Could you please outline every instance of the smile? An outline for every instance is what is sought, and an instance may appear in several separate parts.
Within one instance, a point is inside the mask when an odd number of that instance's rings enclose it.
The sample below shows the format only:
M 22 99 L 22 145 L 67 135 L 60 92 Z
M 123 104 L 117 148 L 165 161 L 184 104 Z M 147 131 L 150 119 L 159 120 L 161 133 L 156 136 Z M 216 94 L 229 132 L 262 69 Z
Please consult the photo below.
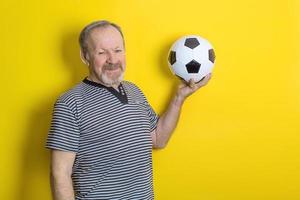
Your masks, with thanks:
M 115 71 L 121 69 L 118 67 L 114 67 L 116 68 L 107 68 L 104 70 L 111 71 Z

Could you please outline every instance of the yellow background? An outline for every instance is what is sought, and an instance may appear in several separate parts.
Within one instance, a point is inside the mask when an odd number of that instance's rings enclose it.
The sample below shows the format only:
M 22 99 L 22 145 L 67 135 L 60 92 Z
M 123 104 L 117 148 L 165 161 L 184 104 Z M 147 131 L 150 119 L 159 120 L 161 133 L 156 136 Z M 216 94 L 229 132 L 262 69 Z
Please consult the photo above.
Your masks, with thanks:
M 210 83 L 188 99 L 185 103 L 178 127 L 166 149 L 153 152 L 155 196 L 157 200 L 179 199 L 194 200 L 293 200 L 300 199 L 300 39 L 300 0 L 211 0 L 207 1 L 191 0 L 145 0 L 51 0 L 46 1 L 34 0 L 2 0 L 0 9 L 1 69 L 1 125 L 0 200 L 45 200 L 50 199 L 48 175 L 49 155 L 44 146 L 51 117 L 53 104 L 58 95 L 65 91 L 85 77 L 87 73 L 86 67 L 80 62 L 79 55 L 78 34 L 84 26 L 94 20 L 107 19 L 116 22 L 123 28 L 127 47 L 127 64 L 126 79 L 134 82 L 141 87 L 156 111 L 162 113 L 174 91 L 174 87 L 178 82 L 169 70 L 166 61 L 168 49 L 178 37 L 188 34 L 198 34 L 208 39 L 214 45 L 217 58 L 214 72 Z

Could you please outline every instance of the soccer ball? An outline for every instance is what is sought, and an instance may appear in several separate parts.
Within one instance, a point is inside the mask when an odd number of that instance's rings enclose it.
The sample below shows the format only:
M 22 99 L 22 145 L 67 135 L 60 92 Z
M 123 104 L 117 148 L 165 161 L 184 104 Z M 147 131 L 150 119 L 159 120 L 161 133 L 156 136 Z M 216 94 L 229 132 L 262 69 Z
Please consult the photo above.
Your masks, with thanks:
M 199 82 L 208 74 L 212 71 L 215 61 L 215 53 L 211 44 L 205 39 L 199 36 L 193 35 L 187 35 L 189 36 L 184 36 L 177 40 L 172 46 L 169 51 L 168 58 L 168 62 L 171 72 L 188 83 L 190 79 L 194 79 L 195 82 Z

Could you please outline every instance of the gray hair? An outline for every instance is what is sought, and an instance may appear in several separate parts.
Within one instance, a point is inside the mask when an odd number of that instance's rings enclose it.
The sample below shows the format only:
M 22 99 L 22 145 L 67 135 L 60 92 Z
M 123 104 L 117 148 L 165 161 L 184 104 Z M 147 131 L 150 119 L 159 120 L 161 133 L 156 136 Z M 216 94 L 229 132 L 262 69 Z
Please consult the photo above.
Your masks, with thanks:
M 79 41 L 80 47 L 82 51 L 84 57 L 85 57 L 87 52 L 88 52 L 88 47 L 87 40 L 92 30 L 96 29 L 97 28 L 102 28 L 106 27 L 111 26 L 117 29 L 121 35 L 123 40 L 123 44 L 125 45 L 124 38 L 124 36 L 121 29 L 117 24 L 110 22 L 106 20 L 98 20 L 100 21 L 96 21 L 89 24 L 82 30 L 79 37 Z

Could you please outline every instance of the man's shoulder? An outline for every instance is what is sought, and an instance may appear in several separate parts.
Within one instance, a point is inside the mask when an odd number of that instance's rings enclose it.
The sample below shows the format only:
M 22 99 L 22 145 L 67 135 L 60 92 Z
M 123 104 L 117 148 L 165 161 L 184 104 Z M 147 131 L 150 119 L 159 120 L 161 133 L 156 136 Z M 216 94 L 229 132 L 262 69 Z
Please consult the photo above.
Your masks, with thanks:
M 137 85 L 132 82 L 127 80 L 123 80 L 122 83 L 124 85 L 130 86 L 133 87 L 139 87 Z
M 135 96 L 133 97 L 141 100 L 141 101 L 145 101 L 146 99 L 145 95 L 141 89 L 134 83 L 127 81 L 123 81 L 122 84 L 126 86 L 125 87 L 128 91 L 130 95 Z
M 57 99 L 58 102 L 63 102 L 68 104 L 74 102 L 75 102 L 81 97 L 83 92 L 84 92 L 83 82 L 80 82 L 71 88 L 61 94 L 60 95 Z
M 122 84 L 126 86 L 124 87 L 126 87 L 133 90 L 138 91 L 142 93 L 142 91 L 135 83 L 125 80 L 121 82 L 123 83 Z

